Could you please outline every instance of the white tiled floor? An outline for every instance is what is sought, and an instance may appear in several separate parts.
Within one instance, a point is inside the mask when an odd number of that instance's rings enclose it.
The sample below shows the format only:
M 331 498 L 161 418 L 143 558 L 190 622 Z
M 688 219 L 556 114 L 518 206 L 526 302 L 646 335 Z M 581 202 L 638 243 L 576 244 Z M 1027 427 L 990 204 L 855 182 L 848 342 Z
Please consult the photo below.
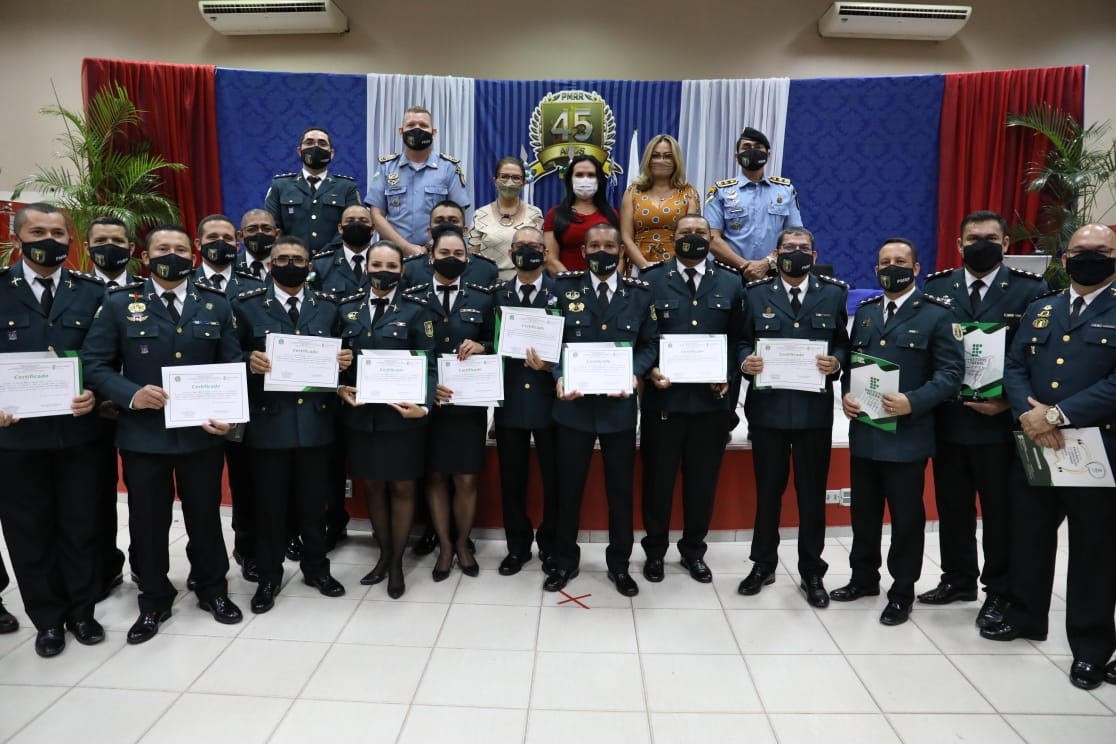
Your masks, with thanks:
M 694 583 L 670 560 L 666 582 L 653 586 L 642 579 L 638 545 L 632 568 L 642 592 L 633 600 L 619 596 L 604 575 L 604 543 L 583 544 L 582 574 L 567 590 L 591 609 L 541 591 L 542 575 L 535 560 L 516 577 L 500 577 L 495 570 L 505 550 L 499 541 L 479 540 L 480 578 L 470 579 L 457 572 L 437 585 L 429 578 L 434 559 L 408 560 L 407 593 L 400 601 L 389 600 L 383 585 L 366 589 L 357 582 L 376 559 L 367 533 L 356 533 L 333 554 L 333 571 L 349 592 L 341 599 L 326 599 L 301 583 L 292 563 L 274 611 L 232 627 L 216 624 L 184 591 L 156 640 L 138 648 L 125 645 L 124 633 L 136 615 L 135 588 L 129 581 L 96 611 L 109 635 L 98 647 L 83 647 L 72 641 L 59 659 L 39 660 L 16 588 L 3 594 L 4 603 L 25 622 L 19 633 L 0 637 L 0 742 L 237 742 L 359 741 L 368 744 L 550 742 L 687 744 L 691 742 L 834 742 L 933 744 L 944 742 L 1116 743 L 1116 685 L 1088 693 L 1073 688 L 1065 675 L 1072 660 L 1064 636 L 1065 553 L 1060 553 L 1048 642 L 997 644 L 981 641 L 972 622 L 977 604 L 936 608 L 916 605 L 911 622 L 895 629 L 877 622 L 882 598 L 817 610 L 807 607 L 796 585 L 794 540 L 784 540 L 777 582 L 752 598 L 734 591 L 749 568 L 747 543 L 713 543 L 707 558 L 716 576 L 713 586 Z M 848 580 L 847 536 L 829 539 L 829 589 Z M 185 583 L 184 531 L 177 520 L 172 533 L 172 581 Z M 920 592 L 937 582 L 937 534 L 930 531 Z M 230 591 L 246 611 L 253 586 L 230 572 Z

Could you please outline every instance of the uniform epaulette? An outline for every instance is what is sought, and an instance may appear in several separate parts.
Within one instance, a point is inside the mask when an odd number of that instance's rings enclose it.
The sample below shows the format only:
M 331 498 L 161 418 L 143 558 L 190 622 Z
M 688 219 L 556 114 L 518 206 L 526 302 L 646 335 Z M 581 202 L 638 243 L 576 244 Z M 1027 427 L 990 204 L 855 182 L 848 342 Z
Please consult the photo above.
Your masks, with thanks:
M 641 276 L 647 272 L 655 270 L 663 266 L 668 262 L 664 261 L 659 261 L 657 262 L 651 263 L 647 266 L 639 269 Z
M 651 286 L 648 282 L 641 280 L 637 278 L 626 277 L 622 277 L 623 283 L 629 286 L 640 288 L 648 288 Z
M 298 172 L 289 172 L 277 174 L 272 178 L 292 178 L 297 177 L 302 174 Z
M 769 182 L 779 185 L 790 186 L 792 185 L 790 179 L 778 176 L 769 176 L 768 178 Z
M 11 265 L 7 266 L 0 267 L 0 276 L 6 275 L 10 270 L 10 266 Z
M 430 283 L 423 283 L 407 287 L 404 291 L 405 294 L 409 294 L 413 293 L 424 292 L 430 287 Z
M 428 254 L 424 253 L 419 253 L 408 256 L 403 259 L 404 263 L 417 259 L 429 258 Z
M 587 272 L 583 270 L 572 270 L 568 271 L 560 272 L 555 275 L 555 279 L 578 278 L 585 276 Z
M 1044 277 L 1036 273 L 1032 272 L 1016 267 L 1008 266 L 1009 273 L 1019 276 L 1040 281 L 1042 281 Z
M 339 301 L 338 297 L 334 294 L 318 290 L 313 290 L 312 293 L 314 297 L 326 300 L 331 302 L 338 303 Z
M 440 157 L 446 160 L 455 164 L 460 163 L 460 159 L 456 157 L 449 154 L 442 152 L 444 153 L 439 153 Z
M 113 294 L 123 291 L 135 290 L 144 287 L 144 281 L 138 281 L 131 283 L 125 284 L 110 288 L 109 287 L 108 293 Z
M 941 297 L 928 294 L 924 292 L 923 296 L 927 301 L 940 306 L 944 308 L 952 310 L 952 305 L 950 299 L 947 297 Z
M 493 293 L 500 290 L 506 288 L 513 283 L 509 280 L 504 281 L 499 281 L 487 288 L 489 291 Z
M 725 270 L 738 275 L 740 274 L 740 270 L 735 267 L 729 265 L 718 260 L 714 260 L 714 264 L 718 267 Z
M 491 294 L 491 288 L 486 286 L 477 284 L 470 282 L 465 282 L 465 286 L 471 289 L 474 289 L 487 294 Z
M 849 285 L 844 281 L 828 275 L 822 274 L 818 274 L 817 277 L 820 281 L 830 283 L 841 287 L 845 289 L 849 289 Z
M 266 294 L 268 288 L 264 287 L 259 287 L 239 294 L 235 299 L 238 300 L 242 300 Z
M 738 184 L 738 179 L 734 178 L 730 179 L 726 179 L 722 180 L 716 182 L 714 188 L 727 188 Z
M 332 257 L 337 251 L 339 247 L 335 246 L 331 248 L 327 247 L 316 252 L 311 255 L 311 261 L 321 258 Z
M 400 157 L 400 153 L 391 153 L 391 154 L 379 156 L 378 160 L 381 164 L 390 162 L 395 160 Z
M 870 297 L 863 300 L 858 304 L 858 308 L 876 302 L 880 301 L 884 296 L 882 293 L 881 294 Z
M 775 278 L 773 275 L 769 277 L 764 277 L 757 280 L 753 280 L 746 285 L 746 288 L 750 288 L 761 285 L 773 282 Z
M 477 253 L 473 253 L 469 256 L 472 258 L 476 258 L 484 260 L 495 265 L 497 264 L 493 259 L 485 255 Z
M 337 300 L 338 304 L 346 304 L 357 301 L 363 300 L 367 293 L 363 290 L 358 290 L 355 294 L 347 296 Z
M 404 300 L 408 300 L 417 303 L 426 307 L 428 307 L 429 303 L 425 297 L 411 294 L 405 292 L 401 295 Z
M 235 275 L 242 278 L 254 280 L 258 281 L 262 281 L 260 278 L 252 274 L 250 271 L 242 269 L 238 269 L 234 271 Z
M 1066 289 L 1051 289 L 1043 293 L 1036 296 L 1032 302 L 1045 298 L 1054 296 L 1059 295 L 1066 291 Z
M 80 279 L 95 283 L 104 287 L 105 281 L 93 274 L 92 274 L 70 270 L 70 275 Z
M 355 182 L 356 180 L 354 177 L 346 175 L 340 174 L 331 173 L 330 175 L 334 177 Z
M 947 269 L 945 270 L 939 271 L 931 274 L 926 277 L 927 281 L 938 278 L 950 275 L 955 269 Z
M 224 296 L 226 295 L 225 289 L 219 289 L 205 282 L 201 282 L 199 281 L 194 284 L 197 288 Z

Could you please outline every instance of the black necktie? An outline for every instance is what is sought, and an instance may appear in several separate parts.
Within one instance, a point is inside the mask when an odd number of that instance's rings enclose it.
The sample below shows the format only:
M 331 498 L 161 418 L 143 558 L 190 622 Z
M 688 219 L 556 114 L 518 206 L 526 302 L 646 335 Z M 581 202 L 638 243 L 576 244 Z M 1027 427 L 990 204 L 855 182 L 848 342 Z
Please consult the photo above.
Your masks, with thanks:
M 602 311 L 607 310 L 609 305 L 608 290 L 608 286 L 607 282 L 600 282 L 598 289 L 598 293 L 597 298 Z
M 793 287 L 789 290 L 791 295 L 790 304 L 793 311 L 797 316 L 801 308 L 801 303 L 799 296 L 801 289 L 798 287 Z
M 522 297 L 522 304 L 526 306 L 531 304 L 531 296 L 535 289 L 535 285 L 522 285 L 520 290 Z
M 388 297 L 378 298 L 373 297 L 370 301 L 375 307 L 372 318 L 373 326 L 384 315 L 386 306 L 388 303 Z
M 686 283 L 692 296 L 696 295 L 697 288 L 695 279 L 697 271 L 694 267 L 684 269 L 687 276 Z
M 288 298 L 286 303 L 288 307 L 287 313 L 292 323 L 297 328 L 299 318 L 298 299 L 292 296 Z
M 166 303 L 168 312 L 172 320 L 176 325 L 179 321 L 181 316 L 176 306 L 176 294 L 172 291 L 168 290 L 161 294 Z
M 106 284 L 106 287 L 111 289 L 112 288 L 119 286 L 119 283 L 115 280 L 108 280 Z
M 890 323 L 892 319 L 893 319 L 897 309 L 897 304 L 893 301 L 889 301 L 886 308 L 887 312 L 887 316 L 885 322 L 885 326 Z
M 359 278 L 361 276 L 362 272 L 361 266 L 364 259 L 363 255 L 359 254 L 355 254 L 352 259 L 352 265 L 354 274 Z
M 211 282 L 216 289 L 222 289 L 222 286 L 225 281 L 225 277 L 221 274 L 215 274 L 211 276 Z
M 1078 296 L 1073 303 L 1070 315 L 1070 321 L 1073 322 L 1077 320 L 1084 308 L 1085 302 L 1084 297 Z
M 257 278 L 262 278 L 263 265 L 261 261 L 256 260 L 251 263 L 251 273 Z
M 317 185 L 321 180 L 320 176 L 307 176 L 307 181 L 310 187 L 312 195 L 316 195 Z
M 442 294 L 442 303 L 445 314 L 448 318 L 450 314 L 450 294 L 454 288 L 451 284 L 448 286 L 439 286 L 438 289 Z
M 49 315 L 53 302 L 53 278 L 36 278 L 36 282 L 42 286 L 43 290 L 40 299 L 41 306 L 46 314 Z
M 970 286 L 970 297 L 971 309 L 974 314 L 976 313 L 981 302 L 981 296 L 980 291 L 986 284 L 980 279 L 976 279 Z

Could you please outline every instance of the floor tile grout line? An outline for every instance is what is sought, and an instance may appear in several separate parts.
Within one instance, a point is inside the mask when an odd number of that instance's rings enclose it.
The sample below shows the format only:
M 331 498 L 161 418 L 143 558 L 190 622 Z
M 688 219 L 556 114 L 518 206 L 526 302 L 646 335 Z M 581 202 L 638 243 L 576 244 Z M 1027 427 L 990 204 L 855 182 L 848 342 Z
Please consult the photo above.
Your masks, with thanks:
M 744 664 L 752 688 L 760 705 L 762 713 L 776 743 L 780 743 L 781 739 L 771 719 L 771 715 L 767 708 L 767 704 L 756 681 L 755 676 L 750 667 L 747 656 L 743 651 L 740 641 L 727 613 L 729 609 L 724 606 L 724 599 L 717 595 L 721 602 L 724 619 L 728 625 L 739 656 Z
M 540 598 L 537 617 L 535 639 L 532 657 L 532 667 L 530 680 L 528 688 L 527 706 L 527 710 L 524 721 L 521 740 L 526 744 L 530 724 L 532 705 L 536 679 L 538 670 L 539 652 L 539 639 L 541 635 L 542 611 L 542 598 Z

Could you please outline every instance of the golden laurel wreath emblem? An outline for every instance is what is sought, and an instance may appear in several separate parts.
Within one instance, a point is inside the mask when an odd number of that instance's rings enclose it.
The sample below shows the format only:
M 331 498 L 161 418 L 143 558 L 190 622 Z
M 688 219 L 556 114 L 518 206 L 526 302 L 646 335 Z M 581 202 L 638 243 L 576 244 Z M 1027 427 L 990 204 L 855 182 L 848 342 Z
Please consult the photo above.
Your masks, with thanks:
M 611 108 L 599 93 L 580 90 L 563 90 L 549 93 L 542 98 L 532 113 L 529 129 L 530 143 L 537 160 L 527 166 L 530 180 L 537 179 L 566 166 L 573 157 L 583 154 L 593 155 L 601 164 L 604 175 L 621 174 L 624 170 L 610 158 L 616 136 L 616 121 Z

